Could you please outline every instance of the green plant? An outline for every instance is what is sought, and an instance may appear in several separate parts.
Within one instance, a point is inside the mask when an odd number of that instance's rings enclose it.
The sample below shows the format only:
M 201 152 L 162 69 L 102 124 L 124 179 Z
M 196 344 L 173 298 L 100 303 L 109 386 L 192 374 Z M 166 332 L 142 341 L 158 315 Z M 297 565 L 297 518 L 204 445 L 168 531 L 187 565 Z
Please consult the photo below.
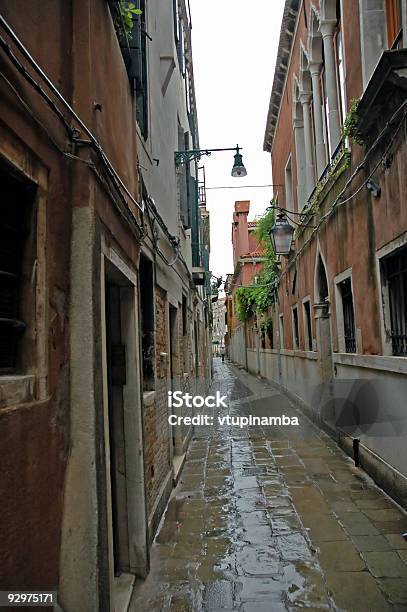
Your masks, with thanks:
M 350 166 L 351 160 L 349 151 L 344 148 L 342 153 L 338 156 L 329 171 L 324 177 L 323 180 L 319 181 L 316 186 L 309 202 L 303 211 L 303 215 L 301 218 L 301 224 L 295 228 L 294 239 L 298 239 L 304 232 L 311 217 L 320 212 L 321 204 L 323 199 L 321 196 L 328 182 L 334 183 Z
M 118 26 L 119 29 L 124 30 L 124 34 L 127 38 L 131 39 L 132 32 L 133 26 L 133 20 L 134 16 L 139 15 L 143 12 L 136 7 L 136 3 L 122 0 L 119 3 L 119 14 L 120 14 Z
M 252 287 L 239 287 L 236 292 L 236 299 L 237 315 L 240 321 L 244 322 L 248 320 L 252 316 L 254 312 L 255 299 Z
M 272 332 L 273 330 L 273 320 L 270 318 L 263 320 L 260 325 L 261 331 L 262 331 L 267 334 Z
M 239 287 L 236 293 L 236 302 L 237 316 L 241 321 L 245 321 L 251 317 L 256 312 L 261 313 L 265 312 L 274 301 L 275 297 L 275 291 L 274 287 L 276 278 L 276 267 L 275 256 L 269 236 L 270 230 L 274 223 L 275 211 L 269 208 L 257 222 L 257 226 L 255 231 L 257 239 L 262 246 L 265 252 L 265 259 L 262 271 L 257 276 L 257 280 L 256 284 L 250 287 Z
M 344 138 L 349 137 L 353 141 L 360 145 L 364 145 L 364 140 L 358 129 L 359 122 L 358 109 L 360 101 L 361 100 L 353 98 L 351 102 L 349 110 L 342 127 L 342 135 Z
M 257 221 L 257 225 L 255 231 L 256 236 L 258 240 L 262 245 L 266 252 L 266 256 L 274 261 L 275 259 L 272 245 L 270 239 L 270 231 L 274 224 L 275 220 L 275 209 L 268 209 Z M 270 203 L 274 205 L 274 200 Z

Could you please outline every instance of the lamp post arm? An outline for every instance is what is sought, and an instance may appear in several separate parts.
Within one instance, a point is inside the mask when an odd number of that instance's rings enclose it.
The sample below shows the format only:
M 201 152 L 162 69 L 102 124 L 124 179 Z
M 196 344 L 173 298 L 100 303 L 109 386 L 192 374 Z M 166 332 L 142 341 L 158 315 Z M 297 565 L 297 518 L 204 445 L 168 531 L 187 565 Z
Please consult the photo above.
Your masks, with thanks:
M 229 151 L 236 151 L 238 154 L 241 149 L 238 145 L 236 147 L 228 148 L 197 149 L 176 151 L 175 154 L 175 163 L 177 166 L 188 163 L 194 160 L 198 160 L 199 161 L 202 156 L 210 156 L 212 152 Z

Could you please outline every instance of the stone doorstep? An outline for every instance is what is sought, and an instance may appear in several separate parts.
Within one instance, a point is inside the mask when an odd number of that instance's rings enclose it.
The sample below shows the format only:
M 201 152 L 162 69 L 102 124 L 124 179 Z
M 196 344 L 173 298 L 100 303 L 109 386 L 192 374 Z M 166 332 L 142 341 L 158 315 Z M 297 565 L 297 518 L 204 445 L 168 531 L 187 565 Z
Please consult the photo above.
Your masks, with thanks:
M 135 576 L 131 574 L 123 573 L 119 577 L 115 577 L 113 581 L 113 589 L 112 596 L 114 607 L 114 612 L 127 612 L 130 602 L 132 594 L 135 581 Z

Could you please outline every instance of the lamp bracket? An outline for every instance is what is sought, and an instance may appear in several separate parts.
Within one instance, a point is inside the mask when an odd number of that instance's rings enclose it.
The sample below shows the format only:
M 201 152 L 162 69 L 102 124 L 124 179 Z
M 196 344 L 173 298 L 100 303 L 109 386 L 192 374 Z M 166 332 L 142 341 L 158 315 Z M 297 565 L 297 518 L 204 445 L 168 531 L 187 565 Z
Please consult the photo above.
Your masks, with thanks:
M 184 165 L 193 161 L 199 161 L 203 155 L 210 156 L 212 151 L 208 150 L 193 149 L 195 150 L 191 150 L 179 151 L 175 152 L 175 162 L 176 166 Z
M 212 152 L 225 151 L 236 151 L 238 154 L 241 149 L 238 145 L 236 147 L 228 148 L 201 149 L 183 150 L 175 152 L 175 165 L 178 166 L 189 163 L 194 160 L 199 161 L 202 156 L 210 156 Z

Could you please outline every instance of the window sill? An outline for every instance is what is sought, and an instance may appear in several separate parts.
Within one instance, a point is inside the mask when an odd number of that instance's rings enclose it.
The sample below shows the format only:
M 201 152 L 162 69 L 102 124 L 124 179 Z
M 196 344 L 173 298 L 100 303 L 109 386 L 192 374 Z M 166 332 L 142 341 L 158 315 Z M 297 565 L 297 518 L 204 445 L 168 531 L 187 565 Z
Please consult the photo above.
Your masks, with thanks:
M 365 368 L 384 371 L 388 371 L 400 374 L 407 374 L 407 357 L 371 355 L 364 355 L 353 353 L 333 353 L 333 362 L 336 364 Z
M 8 375 L 6 376 L 0 376 L 0 409 L 33 401 L 35 399 L 34 395 L 35 385 L 35 375 Z

